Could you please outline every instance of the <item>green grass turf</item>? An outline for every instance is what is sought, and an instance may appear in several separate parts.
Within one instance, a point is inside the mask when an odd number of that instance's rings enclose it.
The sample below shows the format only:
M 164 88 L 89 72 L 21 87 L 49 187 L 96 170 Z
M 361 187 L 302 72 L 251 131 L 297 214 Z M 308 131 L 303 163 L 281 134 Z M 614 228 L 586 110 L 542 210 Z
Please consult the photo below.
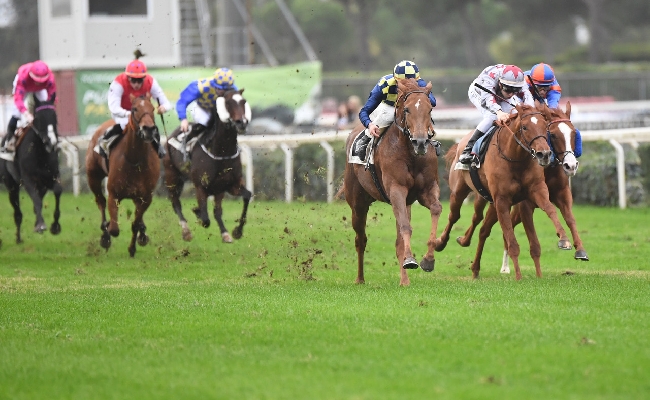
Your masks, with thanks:
M 368 223 L 369 236 L 365 285 L 355 285 L 356 257 L 348 204 L 252 202 L 243 238 L 232 244 L 222 244 L 216 223 L 206 230 L 197 224 L 190 210 L 194 199 L 183 200 L 195 238 L 191 243 L 182 242 L 178 222 L 166 198 L 156 198 L 145 218 L 152 241 L 130 258 L 127 250 L 133 206 L 126 200 L 121 207 L 121 234 L 107 253 L 99 247 L 99 214 L 91 197 L 63 195 L 61 235 L 34 234 L 31 201 L 23 195 L 23 244 L 16 245 L 10 204 L 5 199 L 0 225 L 0 398 L 105 399 L 217 398 L 392 399 L 418 398 L 575 399 L 646 398 L 650 392 L 650 294 L 648 209 L 576 207 L 574 211 L 591 262 L 573 261 L 573 251 L 558 251 L 552 224 L 540 211 L 534 215 L 542 246 L 542 279 L 536 279 L 522 227 L 516 229 L 521 248 L 523 281 L 499 273 L 502 251 L 501 231 L 496 226 L 486 244 L 480 280 L 472 281 L 469 269 L 476 243 L 463 250 L 452 241 L 444 252 L 437 253 L 435 272 L 409 271 L 411 287 L 399 288 L 399 272 L 394 250 L 395 222 L 389 205 L 372 205 Z M 429 211 L 416 205 L 413 209 L 413 248 L 420 260 L 428 237 Z M 241 211 L 241 201 L 225 202 L 225 223 L 232 229 Z M 469 205 L 452 233 L 452 239 L 464 231 L 471 215 Z M 53 197 L 46 196 L 46 222 L 51 223 Z M 448 206 L 445 202 L 439 232 L 447 221 Z

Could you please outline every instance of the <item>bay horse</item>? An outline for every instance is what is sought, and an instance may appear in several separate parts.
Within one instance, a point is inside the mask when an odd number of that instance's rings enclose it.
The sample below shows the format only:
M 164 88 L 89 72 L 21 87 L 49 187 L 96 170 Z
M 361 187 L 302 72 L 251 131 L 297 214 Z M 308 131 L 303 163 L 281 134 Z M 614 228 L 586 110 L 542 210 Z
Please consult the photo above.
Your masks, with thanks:
M 510 213 L 512 205 L 527 199 L 546 212 L 558 231 L 565 235 L 554 207 L 549 199 L 549 193 L 544 178 L 544 168 L 550 166 L 552 155 L 546 133 L 547 123 L 551 118 L 550 111 L 546 105 L 536 102 L 536 106 L 516 105 L 517 113 L 513 115 L 504 123 L 499 124 L 486 153 L 484 162 L 478 172 L 481 184 L 490 193 L 494 203 L 488 210 L 479 233 L 479 241 L 475 258 L 471 267 L 474 279 L 478 278 L 480 269 L 480 260 L 485 242 L 497 220 L 501 227 L 508 255 L 512 258 L 517 280 L 522 279 L 518 260 L 520 249 L 514 234 Z M 460 217 L 460 209 L 463 201 L 472 190 L 479 196 L 478 190 L 471 180 L 469 171 L 451 169 L 456 162 L 470 135 L 468 134 L 456 145 L 452 146 L 445 156 L 451 192 L 449 221 L 435 246 L 439 252 L 444 249 L 449 239 L 449 234 L 453 225 Z M 530 245 L 530 253 L 535 265 L 537 277 L 541 277 L 541 267 L 540 262 L 541 248 L 533 226 L 532 215 L 522 215 L 522 220 Z M 478 222 L 473 218 L 473 224 Z
M 554 160 L 549 167 L 544 169 L 545 181 L 549 191 L 549 199 L 560 211 L 571 232 L 573 240 L 573 246 L 566 235 L 562 236 L 562 232 L 556 232 L 559 238 L 557 245 L 559 249 L 566 250 L 576 249 L 574 256 L 577 260 L 588 261 L 589 259 L 578 231 L 575 218 L 572 212 L 573 199 L 570 187 L 569 178 L 577 173 L 579 163 L 574 152 L 576 148 L 576 130 L 570 119 L 571 105 L 568 101 L 565 110 L 558 108 L 551 109 L 551 120 L 547 122 L 546 130 L 554 156 Z M 463 236 L 457 238 L 457 242 L 464 247 L 469 246 L 474 230 L 483 217 L 483 210 L 488 201 L 477 195 L 474 204 L 475 212 L 472 223 Z M 532 214 L 536 206 L 529 200 L 524 200 L 512 207 L 511 218 L 513 227 L 520 223 L 522 219 L 521 214 Z M 510 273 L 507 251 L 504 250 L 501 273 Z
M 182 238 L 186 241 L 192 240 L 192 233 L 183 214 L 180 198 L 186 180 L 191 180 L 195 188 L 198 207 L 192 209 L 204 228 L 210 227 L 210 219 L 207 209 L 207 200 L 210 195 L 214 196 L 213 215 L 219 226 L 223 242 L 228 243 L 243 236 L 243 228 L 246 222 L 247 210 L 252 194 L 244 185 L 240 152 L 238 145 L 238 134 L 245 134 L 251 115 L 250 106 L 242 95 L 244 89 L 228 91 L 216 99 L 216 109 L 212 110 L 210 122 L 202 137 L 191 150 L 191 162 L 189 166 L 184 165 L 182 153 L 170 143 L 180 143 L 176 139 L 181 131 L 178 127 L 170 136 L 167 145 L 167 154 L 163 159 L 165 184 L 168 190 L 168 196 L 177 215 L 182 229 Z M 241 196 L 243 200 L 243 211 L 231 236 L 222 219 L 222 202 L 226 192 L 234 196 Z
M 135 214 L 131 227 L 132 237 L 128 249 L 130 256 L 134 257 L 136 250 L 136 240 L 139 245 L 144 246 L 149 242 L 143 216 L 152 202 L 152 196 L 160 175 L 160 160 L 151 143 L 158 131 L 155 121 L 155 108 L 151 101 L 150 93 L 136 98 L 131 94 L 132 109 L 129 121 L 117 143 L 111 150 L 107 160 L 93 150 L 100 136 L 116 122 L 112 120 L 105 121 L 96 131 L 90 141 L 86 155 L 86 171 L 89 185 L 102 216 L 100 245 L 107 250 L 111 247 L 111 236 L 117 237 L 120 232 L 118 221 L 118 210 L 120 202 L 124 199 L 131 199 L 135 206 Z M 102 180 L 108 176 L 106 187 L 108 194 L 108 203 L 103 193 Z M 106 208 L 108 204 L 109 222 L 106 218 Z
M 36 217 L 34 232 L 41 233 L 48 229 L 42 214 L 43 200 L 47 190 L 51 190 L 55 196 L 54 219 L 49 231 L 56 236 L 62 230 L 59 222 L 60 214 L 60 197 L 63 189 L 60 182 L 57 117 L 55 106 L 55 95 L 51 100 L 41 102 L 34 95 L 34 119 L 32 123 L 24 128 L 19 138 L 18 138 L 13 162 L 5 159 L 0 159 L 0 176 L 8 190 L 10 202 L 14 210 L 14 220 L 16 227 L 16 243 L 22 243 L 20 231 L 23 215 L 20 208 L 19 195 L 20 185 L 24 186 L 33 203 L 33 207 Z
M 368 157 L 374 156 L 374 164 L 367 169 L 362 164 L 346 163 L 344 175 L 343 192 L 352 212 L 352 225 L 356 234 L 355 239 L 358 271 L 356 280 L 357 284 L 365 283 L 364 272 L 364 255 L 367 242 L 366 227 L 367 215 L 371 204 L 377 200 L 390 203 L 396 220 L 396 254 L 400 269 L 400 285 L 407 286 L 410 282 L 406 269 L 415 269 L 419 267 L 428 272 L 433 271 L 435 262 L 434 247 L 438 222 L 442 209 L 439 199 L 438 160 L 435 149 L 429 149 L 436 143 L 432 139 L 435 133 L 430 113 L 432 109 L 428 96 L 432 87 L 431 81 L 424 87 L 420 87 L 414 79 L 398 79 L 398 96 L 395 106 L 395 114 L 394 121 L 387 129 Z M 411 247 L 412 228 L 410 223 L 411 213 L 411 206 L 416 200 L 431 211 L 431 229 L 427 245 L 427 252 L 419 265 L 415 259 Z M 348 155 L 355 139 L 363 127 L 358 127 L 351 132 L 345 144 Z

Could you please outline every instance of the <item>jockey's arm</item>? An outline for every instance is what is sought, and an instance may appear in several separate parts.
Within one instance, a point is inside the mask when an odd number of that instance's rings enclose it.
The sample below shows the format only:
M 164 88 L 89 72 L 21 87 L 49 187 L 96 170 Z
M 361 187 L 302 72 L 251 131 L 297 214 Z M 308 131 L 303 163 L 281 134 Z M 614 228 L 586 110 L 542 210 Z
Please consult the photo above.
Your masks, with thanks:
M 370 93 L 369 97 L 365 104 L 361 109 L 359 113 L 359 117 L 364 127 L 368 128 L 371 122 L 370 115 L 380 104 L 384 97 L 380 87 L 376 84 Z
M 559 107 L 559 103 L 561 96 L 561 92 L 553 89 L 552 89 L 547 93 L 547 97 L 546 97 L 549 109 L 550 108 L 557 108 Z
M 177 101 L 176 106 L 176 111 L 178 115 L 179 120 L 186 120 L 187 116 L 186 111 L 189 104 L 199 98 L 201 93 L 200 92 L 197 85 L 197 81 L 192 81 L 181 93 Z
M 113 116 L 120 118 L 127 117 L 130 115 L 130 111 L 126 110 L 121 107 L 121 99 L 124 92 L 124 88 L 116 81 L 113 81 L 109 87 L 109 90 L 107 95 L 108 103 L 109 110 Z
M 151 94 L 154 99 L 158 102 L 158 113 L 161 114 L 171 110 L 173 107 L 171 103 L 167 98 L 164 93 L 162 89 L 154 77 L 151 89 Z

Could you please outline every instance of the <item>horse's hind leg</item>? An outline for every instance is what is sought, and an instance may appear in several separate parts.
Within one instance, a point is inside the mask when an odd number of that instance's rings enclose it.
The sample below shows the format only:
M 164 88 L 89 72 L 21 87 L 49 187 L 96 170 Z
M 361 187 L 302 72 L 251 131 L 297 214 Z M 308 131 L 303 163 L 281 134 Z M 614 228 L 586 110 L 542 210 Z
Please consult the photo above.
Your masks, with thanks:
M 533 221 L 533 208 L 521 212 L 520 216 L 527 236 L 529 241 L 530 251 L 531 258 L 533 259 L 536 271 L 536 275 L 539 279 L 542 277 L 540 260 L 541 254 L 541 248 L 539 240 L 537 236 Z
M 583 261 L 589 261 L 589 259 L 578 232 L 576 220 L 572 212 L 572 195 L 570 189 L 567 187 L 557 194 L 556 205 L 559 209 L 572 234 L 575 250 L 574 258 Z
M 136 208 L 134 220 L 131 226 L 132 236 L 128 250 L 131 257 L 134 257 L 136 250 L 136 242 L 142 246 L 148 244 L 149 238 L 146 234 L 146 227 L 143 220 L 143 215 L 149 207 L 152 199 L 150 194 L 149 196 L 140 198 L 136 200 L 134 199 L 135 208 Z
M 207 209 L 207 201 L 208 195 L 205 189 L 201 186 L 195 185 L 197 202 L 198 206 L 192 209 L 194 213 L 201 221 L 201 223 L 204 228 L 208 228 L 210 226 L 210 222 L 209 215 Z
M 61 232 L 61 227 L 59 222 L 60 214 L 60 199 L 62 191 L 62 187 L 60 183 L 60 179 L 57 177 L 52 189 L 55 197 L 55 201 L 54 220 L 50 228 L 51 234 L 56 235 Z
M 473 236 L 474 232 L 476 228 L 484 218 L 484 209 L 488 201 L 479 195 L 475 195 L 474 208 L 474 212 L 471 223 L 464 235 L 456 238 L 456 242 L 463 247 L 467 247 L 471 244 L 471 240 Z
M 475 258 L 472 264 L 471 269 L 473 274 L 473 278 L 476 279 L 479 277 L 480 267 L 480 263 L 485 243 L 490 234 L 493 227 L 498 220 L 496 211 L 495 207 L 491 206 L 488 209 L 482 225 L 479 231 L 479 239 L 476 252 Z
M 165 184 L 167 188 L 169 200 L 171 201 L 173 209 L 179 219 L 179 223 L 182 229 L 182 239 L 185 241 L 190 241 L 193 239 L 191 231 L 187 222 L 182 212 L 182 207 L 180 199 L 184 185 L 184 182 L 179 173 L 172 167 L 166 165 L 165 174 Z
M 246 222 L 247 211 L 250 200 L 253 194 L 242 185 L 240 190 L 243 201 L 243 208 L 242 213 L 239 220 L 239 224 L 234 228 L 232 234 L 235 239 L 240 239 L 243 235 L 243 228 Z
M 225 193 L 221 193 L 214 196 L 214 204 L 213 213 L 214 217 L 218 224 L 222 238 L 222 242 L 227 243 L 233 243 L 233 238 L 227 230 L 223 221 L 222 216 L 223 212 L 222 203 Z
M 355 232 L 355 247 L 357 252 L 358 266 L 358 272 L 356 282 L 354 283 L 361 284 L 365 283 L 364 272 L 364 262 L 365 250 L 367 242 L 367 236 L 365 232 L 366 227 L 367 215 L 369 209 L 369 205 L 365 204 L 354 207 L 350 202 L 352 213 L 352 225 Z M 346 194 L 346 199 L 349 198 Z
M 22 239 L 20 233 L 23 216 L 20 207 L 19 184 L 14 182 L 10 182 L 12 183 L 7 185 L 9 192 L 9 196 L 10 202 L 14 210 L 14 220 L 16 228 L 16 243 L 18 244 L 22 243 Z
M 460 182 L 457 188 L 452 190 L 450 197 L 450 209 L 448 218 L 448 222 L 441 235 L 437 238 L 435 249 L 437 251 L 443 251 L 447 244 L 450 236 L 450 232 L 453 226 L 460 218 L 460 210 L 463 202 L 471 190 L 469 187 L 462 182 Z M 462 177 L 458 177 L 457 179 L 462 179 Z
M 29 195 L 32 200 L 33 204 L 33 210 L 36 216 L 36 221 L 34 227 L 34 232 L 38 233 L 42 233 L 47 230 L 47 226 L 42 215 L 42 200 L 45 190 L 40 190 L 36 187 L 35 183 L 28 179 L 24 179 L 23 184 L 26 191 Z
M 435 255 L 434 253 L 439 219 L 442 211 L 442 207 L 439 198 L 440 192 L 438 184 L 435 183 L 430 191 L 424 193 L 418 200 L 422 205 L 430 210 L 431 220 L 431 228 L 429 238 L 427 242 L 427 252 L 420 263 L 420 268 L 427 272 L 433 271 L 435 267 Z

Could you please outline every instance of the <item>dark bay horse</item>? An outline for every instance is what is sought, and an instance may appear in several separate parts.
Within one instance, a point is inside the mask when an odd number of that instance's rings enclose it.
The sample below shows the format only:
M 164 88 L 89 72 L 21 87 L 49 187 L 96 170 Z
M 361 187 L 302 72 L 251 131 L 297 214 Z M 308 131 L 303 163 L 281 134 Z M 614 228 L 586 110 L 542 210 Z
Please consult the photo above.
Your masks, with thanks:
M 250 106 L 242 95 L 244 89 L 227 91 L 222 97 L 217 98 L 211 121 L 204 134 L 191 151 L 191 163 L 189 167 L 184 165 L 182 153 L 171 144 L 181 132 L 177 128 L 170 137 L 167 154 L 163 159 L 165 183 L 172 206 L 179 219 L 182 230 L 182 239 L 188 241 L 192 240 L 192 234 L 183 213 L 180 198 L 186 180 L 191 180 L 195 188 L 198 206 L 192 210 L 199 219 L 204 228 L 210 227 L 210 220 L 207 208 L 207 200 L 210 195 L 214 196 L 213 215 L 219 226 L 223 242 L 230 243 L 233 237 L 237 239 L 242 237 L 247 214 L 247 210 L 252 194 L 244 185 L 240 152 L 238 145 L 238 134 L 244 134 L 251 118 Z M 222 217 L 222 202 L 226 192 L 234 196 L 241 196 L 243 200 L 243 210 L 238 223 L 231 236 L 224 224 Z
M 86 169 L 89 185 L 102 216 L 100 245 L 107 250 L 111 245 L 111 236 L 115 237 L 119 236 L 118 215 L 118 206 L 123 199 L 132 199 L 135 206 L 135 216 L 131 227 L 132 237 L 128 250 L 132 258 L 136 253 L 136 242 L 143 247 L 149 242 L 143 218 L 144 214 L 152 202 L 152 196 L 160 174 L 160 161 L 151 143 L 158 129 L 155 123 L 155 108 L 151 101 L 151 95 L 137 97 L 131 96 L 132 107 L 130 119 L 124 130 L 123 135 L 110 152 L 108 161 L 93 150 L 100 136 L 116 122 L 112 120 L 106 121 L 97 130 L 90 141 L 86 157 Z M 106 220 L 107 201 L 102 191 L 102 180 L 108 176 L 106 187 L 108 194 L 108 207 L 110 222 Z
M 9 198 L 14 210 L 14 220 L 16 227 L 16 242 L 21 244 L 22 240 L 20 233 L 22 218 L 19 201 L 19 189 L 22 184 L 32 200 L 36 219 L 34 231 L 38 233 L 44 232 L 47 228 L 42 214 L 43 198 L 48 190 L 52 190 L 55 198 L 54 220 L 50 228 L 50 232 L 55 235 L 61 233 L 61 227 L 59 222 L 60 214 L 60 198 L 62 191 L 60 180 L 59 164 L 57 142 L 58 144 L 57 117 L 53 98 L 49 101 L 41 102 L 34 96 L 34 121 L 24 129 L 17 143 L 13 162 L 2 159 L 0 161 L 0 176 L 9 191 Z
M 471 267 L 474 278 L 478 278 L 480 267 L 480 260 L 485 242 L 494 224 L 498 221 L 501 226 L 508 254 L 512 258 L 516 273 L 516 280 L 522 279 L 518 259 L 520 250 L 514 234 L 510 211 L 512 205 L 527 199 L 531 201 L 546 212 L 558 232 L 565 232 L 560 224 L 554 207 L 549 199 L 548 189 L 545 183 L 543 167 L 549 166 L 552 158 L 552 154 L 546 135 L 547 121 L 551 120 L 550 111 L 546 105 L 536 103 L 535 107 L 524 105 L 517 106 L 517 113 L 498 128 L 487 151 L 484 163 L 478 171 L 481 183 L 489 192 L 494 200 L 494 205 L 489 208 L 479 234 L 479 242 L 476 255 Z M 440 251 L 447 245 L 451 228 L 460 217 L 460 209 L 463 201 L 471 191 L 478 192 L 469 175 L 469 171 L 453 169 L 459 155 L 459 149 L 463 148 L 469 138 L 468 134 L 458 145 L 454 145 L 445 156 L 449 172 L 449 180 L 451 192 L 449 221 L 437 243 L 436 249 Z M 541 248 L 533 227 L 532 214 L 527 216 L 522 215 L 522 220 L 530 245 L 530 253 L 535 264 L 537 277 L 541 277 L 541 269 L 540 262 Z
M 549 191 L 549 197 L 552 203 L 558 207 L 571 232 L 575 249 L 574 259 L 588 261 L 589 259 L 578 231 L 575 218 L 572 212 L 573 199 L 568 179 L 576 174 L 579 164 L 574 152 L 576 148 L 576 130 L 570 119 L 571 105 L 568 101 L 564 112 L 561 108 L 551 109 L 551 120 L 547 122 L 547 132 L 554 155 L 554 162 L 544 170 L 545 181 Z M 463 246 L 469 246 L 475 228 L 482 218 L 482 212 L 487 202 L 479 195 L 474 202 L 475 215 L 470 226 L 464 236 L 457 238 L 457 242 Z M 529 200 L 524 200 L 514 206 L 511 213 L 513 227 L 521 222 L 521 214 L 532 214 L 536 206 Z M 559 238 L 558 247 L 563 250 L 569 250 L 573 248 L 568 238 L 560 232 L 556 232 Z M 508 262 L 507 251 L 504 251 L 503 263 L 501 273 L 510 273 Z
M 397 237 L 396 242 L 396 253 L 400 268 L 400 285 L 406 286 L 410 284 L 406 269 L 414 269 L 420 267 L 426 271 L 433 271 L 435 262 L 434 247 L 438 222 L 442 209 L 439 199 L 438 172 L 438 160 L 432 139 L 435 133 L 430 114 L 432 107 L 428 98 L 432 86 L 430 82 L 424 87 L 419 87 L 416 81 L 412 79 L 398 80 L 398 97 L 395 107 L 395 119 L 382 136 L 373 153 L 378 185 L 373 181 L 372 168 L 365 170 L 364 165 L 348 163 L 345 169 L 343 190 L 347 201 L 352 211 L 352 225 L 356 234 L 355 243 L 358 259 L 358 272 L 356 283 L 364 283 L 364 255 L 367 241 L 366 222 L 370 205 L 374 202 L 389 200 L 396 220 Z M 419 266 L 411 250 L 412 227 L 410 223 L 411 213 L 411 206 L 416 200 L 423 206 L 430 210 L 432 225 L 427 245 L 428 249 Z M 361 128 L 357 128 L 350 133 L 346 143 L 347 155 Z

